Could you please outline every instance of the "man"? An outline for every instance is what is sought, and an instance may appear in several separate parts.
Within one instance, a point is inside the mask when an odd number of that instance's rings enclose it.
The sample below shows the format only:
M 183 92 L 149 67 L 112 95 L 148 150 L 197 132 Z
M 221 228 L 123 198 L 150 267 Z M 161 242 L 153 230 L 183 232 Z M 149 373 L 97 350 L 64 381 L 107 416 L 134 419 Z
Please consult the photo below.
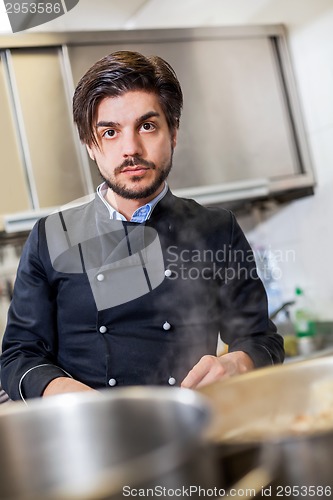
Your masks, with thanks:
M 93 390 L 124 385 L 161 384 L 196 388 L 222 378 L 283 361 L 283 342 L 268 317 L 266 293 L 257 275 L 252 252 L 232 213 L 218 208 L 204 208 L 193 201 L 177 198 L 170 191 L 166 183 L 172 164 L 182 106 L 182 92 L 174 70 L 159 57 L 147 58 L 136 52 L 120 51 L 101 59 L 83 76 L 76 89 L 73 100 L 73 110 L 80 137 L 103 179 L 94 200 L 84 205 L 59 212 L 39 221 L 33 229 L 22 254 L 3 344 L 2 365 L 2 385 L 12 399 L 39 397 L 66 392 Z M 218 334 L 229 347 L 228 354 L 216 357 Z

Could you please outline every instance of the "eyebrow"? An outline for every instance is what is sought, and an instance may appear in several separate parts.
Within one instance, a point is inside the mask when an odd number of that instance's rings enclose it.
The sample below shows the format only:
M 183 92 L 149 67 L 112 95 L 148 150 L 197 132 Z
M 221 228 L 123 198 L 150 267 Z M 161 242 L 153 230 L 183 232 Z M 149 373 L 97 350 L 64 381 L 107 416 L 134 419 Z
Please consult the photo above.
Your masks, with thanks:
M 160 114 L 157 112 L 151 111 L 146 113 L 136 120 L 136 123 L 140 123 L 149 119 L 153 117 L 160 117 Z
M 96 124 L 96 128 L 101 127 L 108 127 L 113 128 L 120 125 L 118 122 L 108 121 L 100 121 Z
M 143 122 L 153 117 L 160 117 L 160 113 L 153 111 L 149 111 L 140 117 L 136 119 L 136 124 L 142 123 Z M 121 126 L 119 122 L 107 121 L 100 121 L 96 123 L 96 128 L 103 127 L 107 127 L 112 128 Z

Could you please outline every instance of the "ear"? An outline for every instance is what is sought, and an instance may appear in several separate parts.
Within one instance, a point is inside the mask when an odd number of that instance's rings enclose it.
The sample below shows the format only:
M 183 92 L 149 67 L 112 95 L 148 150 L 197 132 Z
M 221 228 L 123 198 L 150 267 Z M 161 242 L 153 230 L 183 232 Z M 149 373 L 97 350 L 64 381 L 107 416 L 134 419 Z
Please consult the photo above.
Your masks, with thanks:
M 171 141 L 173 149 L 175 148 L 177 144 L 178 130 L 179 129 L 175 128 L 174 129 L 172 132 L 171 137 Z
M 88 153 L 92 161 L 95 161 L 95 156 L 93 152 L 93 149 L 89 146 L 87 144 L 85 145 Z

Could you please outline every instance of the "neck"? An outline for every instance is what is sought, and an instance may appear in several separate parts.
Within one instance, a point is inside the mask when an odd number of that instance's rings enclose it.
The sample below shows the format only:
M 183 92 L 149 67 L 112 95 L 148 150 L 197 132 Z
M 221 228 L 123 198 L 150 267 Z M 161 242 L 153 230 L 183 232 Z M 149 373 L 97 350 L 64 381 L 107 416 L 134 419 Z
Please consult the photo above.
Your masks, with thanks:
M 126 218 L 127 221 L 130 221 L 134 212 L 140 207 L 148 203 L 158 195 L 162 191 L 164 187 L 164 182 L 150 197 L 137 199 L 127 199 L 122 197 L 118 195 L 113 191 L 109 187 L 106 194 L 106 199 L 111 206 Z

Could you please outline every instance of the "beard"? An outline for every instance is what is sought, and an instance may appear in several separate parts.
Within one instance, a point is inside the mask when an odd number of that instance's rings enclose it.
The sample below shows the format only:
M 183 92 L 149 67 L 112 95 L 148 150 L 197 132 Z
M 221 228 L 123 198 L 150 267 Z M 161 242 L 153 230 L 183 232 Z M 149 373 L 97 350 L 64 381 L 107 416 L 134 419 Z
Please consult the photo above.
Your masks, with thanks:
M 152 162 L 137 157 L 133 157 L 124 161 L 121 165 L 115 168 L 114 173 L 114 178 L 112 179 L 104 177 L 97 165 L 97 167 L 102 179 L 112 191 L 124 199 L 133 200 L 145 199 L 154 194 L 167 178 L 172 168 L 173 152 L 172 148 L 170 159 L 168 163 L 160 168 L 157 177 L 153 180 L 151 184 L 140 189 L 132 189 L 116 181 L 116 177 L 123 169 L 130 166 L 141 165 L 153 170 L 157 170 L 156 165 Z M 135 183 L 141 180 L 142 176 L 138 175 L 138 176 L 133 175 L 130 180 Z

